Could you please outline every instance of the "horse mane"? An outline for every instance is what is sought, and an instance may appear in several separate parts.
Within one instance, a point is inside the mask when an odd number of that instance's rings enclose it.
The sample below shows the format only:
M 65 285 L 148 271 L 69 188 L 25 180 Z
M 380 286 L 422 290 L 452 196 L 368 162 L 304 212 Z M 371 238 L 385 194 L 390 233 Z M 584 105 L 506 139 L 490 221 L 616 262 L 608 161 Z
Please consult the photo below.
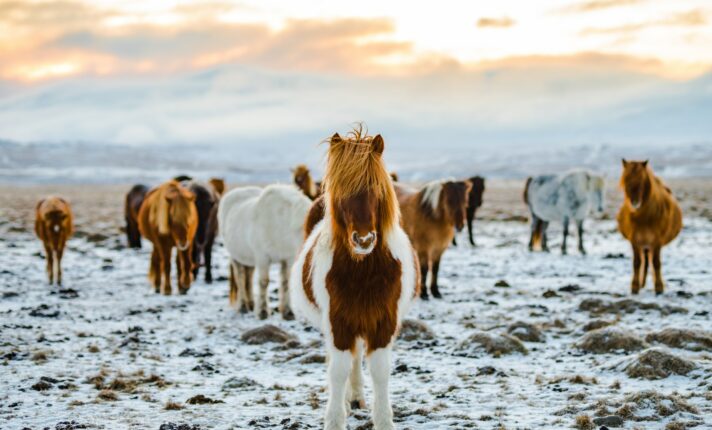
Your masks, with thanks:
M 398 224 L 400 215 L 397 199 L 390 175 L 386 168 L 380 153 L 373 151 L 372 144 L 374 137 L 368 135 L 361 124 L 354 127 L 345 137 L 331 138 L 327 155 L 327 164 L 324 179 L 324 187 L 329 196 L 330 203 L 338 199 L 345 198 L 370 191 L 375 194 L 380 203 L 379 223 L 382 227 L 384 233 L 390 231 L 392 227 Z
M 151 207 L 151 211 L 149 215 L 149 220 L 158 226 L 159 234 L 166 235 L 170 233 L 170 220 L 176 223 L 187 223 L 187 220 L 191 213 L 190 208 L 193 198 L 193 194 L 187 189 L 181 186 L 179 182 L 175 180 L 170 180 L 160 186 L 157 190 L 156 199 Z M 168 197 L 173 197 L 169 202 Z
M 434 214 L 438 211 L 444 180 L 436 180 L 428 183 L 421 188 L 420 193 L 420 203 L 429 214 Z
M 293 178 L 296 185 L 296 177 L 303 174 L 306 178 L 306 190 L 301 190 L 307 194 L 308 194 L 308 198 L 315 199 L 319 192 L 318 187 L 315 182 L 314 182 L 309 169 L 306 165 L 302 164 L 298 164 L 293 170 Z

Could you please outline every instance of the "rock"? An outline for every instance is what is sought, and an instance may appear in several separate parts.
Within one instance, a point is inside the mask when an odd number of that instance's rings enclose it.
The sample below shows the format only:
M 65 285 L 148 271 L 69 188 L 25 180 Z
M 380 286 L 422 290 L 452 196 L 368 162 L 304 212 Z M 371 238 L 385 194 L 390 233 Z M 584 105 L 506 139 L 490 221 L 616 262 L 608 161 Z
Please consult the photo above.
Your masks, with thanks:
M 199 358 L 210 357 L 214 355 L 212 351 L 206 348 L 202 351 L 198 351 L 191 348 L 186 348 L 178 355 L 181 357 L 197 357 Z M 138 335 L 134 336 L 138 337 Z
M 456 354 L 462 356 L 475 358 L 481 356 L 483 352 L 495 356 L 506 355 L 516 353 L 527 354 L 528 350 L 519 339 L 508 335 L 502 335 L 492 334 L 481 331 L 476 331 L 460 344 L 456 349 Z
M 620 417 L 616 415 L 609 415 L 611 416 L 598 417 L 593 419 L 594 424 L 601 426 L 605 426 L 611 428 L 618 428 L 624 426 L 624 420 Z
M 553 290 L 549 289 L 547 289 L 542 295 L 543 298 L 551 298 L 560 297 L 560 295 Z
M 580 349 L 587 352 L 600 354 L 603 353 L 610 353 L 618 351 L 635 351 L 643 349 L 648 345 L 643 340 L 629 331 L 614 327 L 605 327 L 605 328 L 594 330 L 587 333 L 577 342 L 576 346 Z
M 648 334 L 645 340 L 651 343 L 661 343 L 671 347 L 685 349 L 693 351 L 712 351 L 712 334 L 708 332 L 696 330 L 672 328 L 667 328 L 660 331 Z
M 507 281 L 503 280 L 499 280 L 493 285 L 496 287 L 505 288 L 509 288 L 511 287 L 509 283 Z
M 570 284 L 559 288 L 558 291 L 563 292 L 573 293 L 582 290 L 582 289 L 579 285 L 575 284 Z
M 642 352 L 631 360 L 624 368 L 627 375 L 632 378 L 638 378 L 651 380 L 662 379 L 674 374 L 681 375 L 686 375 L 697 367 L 692 361 L 681 358 L 661 348 L 651 348 Z
M 424 322 L 411 319 L 407 319 L 402 322 L 400 329 L 399 339 L 410 342 L 413 341 L 432 340 L 436 337 L 434 333 Z
M 326 361 L 326 357 L 322 354 L 316 353 L 312 353 L 301 358 L 299 362 L 302 364 L 325 363 Z
M 159 428 L 159 430 L 203 430 L 201 429 L 203 428 L 196 424 L 192 425 L 183 423 L 179 424 L 172 423 L 168 422 L 170 423 L 163 423 Z
M 190 398 L 185 402 L 188 404 L 194 405 L 213 404 L 224 403 L 224 401 L 210 398 L 202 394 L 198 394 Z
M 296 340 L 295 336 L 288 333 L 282 329 L 272 324 L 267 324 L 247 331 L 242 334 L 241 339 L 246 343 L 253 345 L 258 345 L 268 343 L 270 342 L 283 344 L 292 341 Z
M 542 333 L 536 326 L 522 321 L 517 321 L 509 326 L 507 329 L 508 334 L 517 338 L 522 341 L 527 342 L 543 342 L 544 340 Z
M 613 321 L 608 321 L 599 319 L 595 319 L 584 325 L 583 330 L 584 331 L 586 332 L 606 327 L 615 324 L 615 322 Z
M 247 377 L 231 377 L 224 382 L 222 386 L 222 391 L 235 390 L 243 390 L 254 389 L 262 386 L 252 379 Z
M 688 313 L 687 309 L 680 307 L 666 305 L 662 306 L 656 303 L 645 303 L 630 299 L 625 299 L 613 302 L 606 301 L 596 298 L 583 299 L 579 306 L 579 310 L 583 311 L 587 311 L 594 314 L 609 313 L 632 313 L 638 310 L 657 310 L 663 315 L 667 315 L 677 313 Z

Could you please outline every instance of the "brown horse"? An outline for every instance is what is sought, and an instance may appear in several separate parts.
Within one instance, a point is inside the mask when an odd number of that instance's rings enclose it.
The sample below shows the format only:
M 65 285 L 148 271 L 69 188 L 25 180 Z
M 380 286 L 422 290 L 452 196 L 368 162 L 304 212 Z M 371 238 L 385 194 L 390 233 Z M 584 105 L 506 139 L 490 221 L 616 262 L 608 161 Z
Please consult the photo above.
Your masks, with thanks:
M 57 285 L 62 285 L 62 273 L 61 262 L 67 239 L 73 234 L 73 215 L 69 203 L 65 200 L 59 197 L 51 196 L 40 200 L 37 204 L 36 209 L 35 232 L 37 236 L 43 243 L 45 250 L 47 264 L 46 269 L 50 286 L 56 280 Z
M 293 181 L 304 194 L 312 200 L 315 200 L 321 193 L 321 183 L 313 181 L 310 171 L 305 165 L 301 164 L 291 170 L 293 175 Z
M 429 268 L 431 273 L 431 283 L 430 287 L 433 297 L 442 298 L 438 284 L 438 275 L 440 260 L 442 255 L 453 239 L 456 230 L 460 231 L 464 228 L 467 199 L 471 186 L 470 181 L 434 181 L 427 184 L 419 190 L 413 190 L 396 184 L 396 190 L 403 218 L 403 225 L 417 253 L 420 264 L 421 278 L 421 299 L 428 300 L 428 293 L 425 285 Z
M 148 192 L 139 212 L 139 229 L 142 235 L 153 243 L 153 248 L 149 273 L 149 278 L 157 294 L 162 291 L 166 296 L 172 293 L 170 276 L 172 248 L 177 247 L 176 261 L 178 276 L 178 287 L 180 294 L 186 294 L 192 281 L 192 273 L 193 263 L 191 254 L 193 245 L 193 241 L 198 225 L 198 217 L 194 194 L 173 179 Z
M 212 178 L 209 180 L 209 184 L 215 194 L 218 198 L 222 196 L 226 190 L 226 185 L 224 179 L 220 178 Z
M 290 290 L 295 310 L 321 328 L 327 341 L 329 398 L 324 429 L 346 429 L 347 404 L 365 407 L 365 402 L 361 372 L 363 356 L 365 352 L 373 381 L 373 425 L 376 430 L 393 429 L 393 414 L 389 399 L 390 351 L 403 315 L 417 295 L 418 286 L 417 265 L 413 249 L 400 224 L 398 205 L 393 186 L 382 160 L 384 142 L 381 136 L 364 136 L 359 128 L 344 139 L 336 133 L 330 141 L 325 182 L 325 198 L 328 208 L 322 222 L 316 225 L 304 244 L 290 275 Z
M 217 217 L 219 204 L 219 200 L 226 191 L 226 186 L 223 179 L 215 178 L 210 178 L 209 183 L 212 188 L 214 199 L 214 203 L 211 208 L 208 217 L 205 236 L 204 248 L 205 280 L 208 283 L 212 283 L 212 269 L 211 265 L 212 261 L 212 250 L 218 230 L 218 219 Z M 197 276 L 197 268 L 193 276 Z
M 473 235 L 473 229 L 472 225 L 478 208 L 483 204 L 483 194 L 485 190 L 485 179 L 479 176 L 475 176 L 468 179 L 472 186 L 468 195 L 468 200 L 466 212 L 468 233 L 469 241 L 472 246 L 476 246 Z M 453 245 L 457 245 L 455 236 L 453 239 Z
M 126 194 L 124 210 L 126 225 L 127 243 L 130 248 L 141 248 L 141 236 L 138 227 L 138 213 L 148 191 L 148 187 L 142 184 L 137 184 L 132 187 L 130 191 Z
M 186 184 L 188 189 L 192 192 L 195 197 L 194 201 L 198 216 L 198 226 L 193 241 L 192 247 L 193 277 L 197 279 L 200 267 L 205 265 L 205 280 L 208 284 L 212 282 L 211 262 L 212 262 L 212 248 L 214 241 L 216 229 L 213 231 L 210 225 L 210 221 L 211 213 L 216 209 L 219 198 L 212 185 L 206 186 L 195 181 L 191 181 Z
M 626 196 L 617 216 L 618 228 L 622 235 L 631 242 L 633 253 L 633 276 L 631 286 L 632 293 L 637 295 L 641 287 L 645 286 L 649 262 L 653 265 L 656 296 L 664 292 L 664 283 L 661 272 L 661 248 L 676 238 L 682 227 L 682 212 L 670 189 L 656 176 L 648 165 L 648 161 L 639 162 L 623 160 L 623 172 L 621 178 L 621 186 Z

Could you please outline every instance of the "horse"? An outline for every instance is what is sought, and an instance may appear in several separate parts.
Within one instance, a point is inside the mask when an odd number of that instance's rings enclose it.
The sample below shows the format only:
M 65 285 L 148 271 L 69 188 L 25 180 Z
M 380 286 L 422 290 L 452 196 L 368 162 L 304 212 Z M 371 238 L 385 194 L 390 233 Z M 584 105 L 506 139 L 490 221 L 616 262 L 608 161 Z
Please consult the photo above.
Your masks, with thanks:
M 476 246 L 474 241 L 472 225 L 478 208 L 483 204 L 483 194 L 485 190 L 485 179 L 479 176 L 475 176 L 468 179 L 472 186 L 468 195 L 468 201 L 466 211 L 469 242 L 472 246 Z M 452 243 L 456 246 L 457 244 L 455 236 Z
M 212 274 L 211 270 L 212 254 L 212 247 L 214 243 L 215 233 L 209 226 L 211 213 L 218 202 L 219 197 L 214 191 L 213 187 L 206 186 L 194 181 L 187 182 L 187 187 L 195 196 L 195 204 L 198 216 L 198 224 L 195 235 L 193 239 L 192 253 L 193 267 L 193 277 L 197 280 L 200 266 L 205 266 L 205 281 L 212 284 Z
M 664 283 L 661 272 L 661 248 L 669 243 L 677 237 L 682 228 L 682 211 L 671 191 L 653 172 L 647 161 L 629 161 L 622 159 L 623 171 L 620 184 L 624 192 L 624 201 L 617 215 L 618 230 L 631 243 L 633 252 L 633 276 L 631 284 L 632 294 L 638 294 L 640 289 L 645 286 L 649 263 L 652 262 L 654 273 L 655 294 L 660 296 L 664 291 Z
M 421 299 L 429 300 L 426 284 L 427 273 L 431 271 L 431 282 L 430 286 L 431 294 L 436 298 L 441 298 L 438 282 L 438 274 L 441 257 L 453 239 L 456 231 L 460 231 L 464 228 L 468 194 L 471 188 L 469 181 L 436 180 L 427 184 L 417 191 L 397 184 L 395 189 L 403 217 L 403 225 L 416 251 L 419 261 L 422 287 L 421 292 Z
M 326 408 L 325 429 L 345 429 L 349 407 L 366 407 L 361 372 L 365 352 L 373 382 L 373 425 L 376 430 L 393 429 L 393 415 L 389 399 L 388 385 L 391 349 L 402 318 L 418 295 L 417 264 L 412 246 L 401 226 L 397 201 L 391 180 L 382 160 L 384 142 L 381 136 L 365 136 L 359 127 L 344 138 L 335 133 L 329 141 L 325 186 L 323 219 L 316 224 L 304 244 L 290 274 L 290 292 L 295 311 L 314 325 L 321 328 L 326 341 L 328 360 L 328 382 L 329 398 Z
M 315 200 L 321 193 L 321 183 L 313 181 L 309 169 L 305 165 L 301 164 L 290 170 L 292 171 L 294 184 L 310 199 Z
M 210 178 L 209 182 L 208 182 L 213 191 L 218 198 L 222 196 L 225 192 L 226 188 L 226 185 L 224 179 L 220 178 Z
M 269 282 L 269 268 L 271 263 L 279 261 L 281 268 L 281 283 L 279 293 L 280 300 L 279 309 L 284 319 L 293 319 L 294 315 L 289 304 L 288 284 L 289 276 L 288 271 L 296 257 L 303 240 L 303 223 L 312 202 L 302 192 L 292 185 L 274 184 L 261 189 L 256 187 L 237 188 L 229 192 L 221 199 L 218 211 L 218 224 L 226 248 L 231 257 L 231 276 L 230 303 L 243 313 L 252 307 L 251 290 L 252 268 L 256 268 L 259 281 L 260 293 L 255 309 L 260 319 L 266 319 L 269 315 L 267 289 Z
M 204 247 L 205 253 L 205 262 L 206 270 L 205 279 L 207 283 L 212 283 L 212 269 L 211 265 L 212 257 L 212 250 L 218 231 L 218 213 L 219 201 L 223 194 L 225 193 L 226 187 L 224 180 L 219 178 L 210 178 L 209 183 L 215 197 L 215 204 L 213 204 L 208 216 L 206 231 L 206 235 Z M 197 271 L 195 275 L 197 276 Z
M 138 228 L 138 213 L 148 191 L 148 187 L 142 184 L 135 184 L 126 195 L 125 199 L 124 212 L 126 224 L 127 244 L 131 248 L 141 249 L 141 235 Z
M 571 219 L 575 220 L 578 232 L 578 248 L 581 254 L 586 254 L 583 242 L 583 221 L 594 210 L 601 214 L 604 210 L 604 199 L 605 181 L 603 177 L 587 170 L 581 169 L 574 169 L 559 175 L 543 175 L 527 178 L 523 197 L 531 212 L 531 232 L 528 250 L 533 251 L 535 246 L 540 243 L 543 250 L 549 253 L 547 231 L 549 223 L 555 221 L 561 221 L 563 225 L 563 241 L 561 247 L 562 254 L 567 254 L 567 238 L 569 234 L 569 223 Z
M 397 173 L 393 171 L 389 173 L 389 174 L 391 178 L 392 182 L 399 182 L 399 177 Z
M 195 195 L 175 180 L 171 180 L 149 191 L 139 211 L 138 219 L 139 230 L 142 236 L 152 242 L 153 246 L 149 272 L 149 279 L 156 293 L 162 293 L 169 296 L 172 292 L 170 275 L 171 271 L 171 258 L 173 246 L 177 248 L 176 257 L 178 288 L 179 294 L 186 294 L 192 281 L 192 271 L 193 267 L 192 254 L 193 242 L 198 226 L 198 215 L 195 203 Z
M 39 201 L 36 206 L 35 232 L 37 236 L 43 243 L 45 251 L 47 264 L 46 269 L 50 286 L 55 283 L 60 286 L 62 285 L 62 273 L 61 262 L 66 243 L 73 233 L 73 216 L 70 204 L 64 199 L 60 197 L 50 196 Z

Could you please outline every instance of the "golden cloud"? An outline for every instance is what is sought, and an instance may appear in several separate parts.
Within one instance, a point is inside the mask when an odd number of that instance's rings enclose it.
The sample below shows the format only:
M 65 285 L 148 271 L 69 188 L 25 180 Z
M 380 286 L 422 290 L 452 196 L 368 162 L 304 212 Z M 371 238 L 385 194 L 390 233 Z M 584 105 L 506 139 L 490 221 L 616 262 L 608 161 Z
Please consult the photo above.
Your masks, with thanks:
M 508 17 L 492 18 L 486 17 L 482 17 L 477 22 L 477 27 L 482 28 L 507 28 L 512 26 L 516 23 L 514 20 Z
M 644 2 L 646 0 L 591 0 L 561 8 L 558 12 L 571 13 L 581 13 L 590 12 L 624 6 L 636 5 Z
M 676 14 L 670 17 L 644 22 L 635 23 L 612 27 L 592 28 L 588 28 L 581 31 L 582 35 L 612 34 L 631 33 L 656 27 L 694 27 L 703 26 L 708 23 L 707 14 L 701 10 L 698 9 Z

